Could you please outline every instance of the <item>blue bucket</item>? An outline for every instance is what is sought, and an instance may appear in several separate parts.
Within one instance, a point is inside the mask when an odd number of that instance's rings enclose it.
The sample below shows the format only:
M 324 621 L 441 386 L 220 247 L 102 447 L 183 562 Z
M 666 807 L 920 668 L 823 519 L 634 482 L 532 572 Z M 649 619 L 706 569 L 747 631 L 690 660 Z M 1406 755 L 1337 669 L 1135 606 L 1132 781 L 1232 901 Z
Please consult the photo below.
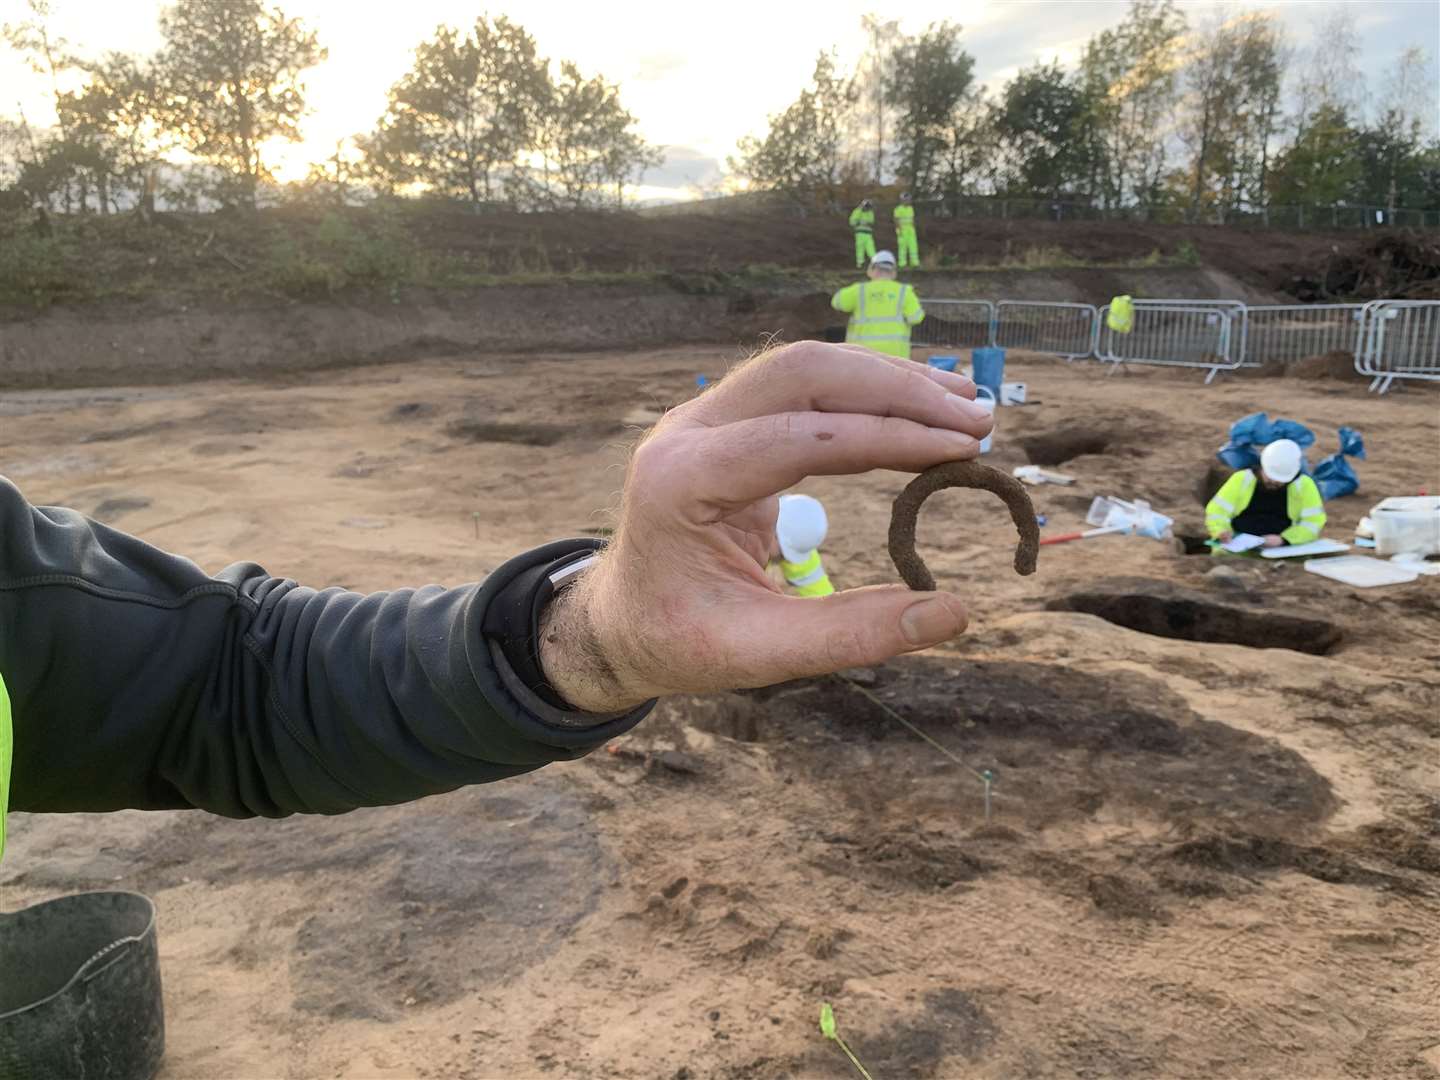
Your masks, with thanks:
M 927 362 L 929 366 L 943 371 L 950 372 L 954 371 L 958 361 L 958 356 L 951 356 L 933 355 L 928 358 Z
M 991 390 L 997 402 L 1000 398 L 1005 366 L 1005 349 L 996 347 L 981 347 L 973 349 L 972 354 L 973 379 L 977 386 L 986 386 Z

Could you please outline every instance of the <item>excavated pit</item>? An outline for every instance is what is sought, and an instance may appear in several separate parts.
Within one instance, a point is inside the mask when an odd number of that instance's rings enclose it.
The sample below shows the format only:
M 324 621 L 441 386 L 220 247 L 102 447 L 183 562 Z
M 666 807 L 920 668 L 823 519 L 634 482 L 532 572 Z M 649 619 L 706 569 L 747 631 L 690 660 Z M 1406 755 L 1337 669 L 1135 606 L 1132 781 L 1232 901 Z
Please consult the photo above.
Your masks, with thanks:
M 1117 585 L 1069 594 L 1047 601 L 1046 609 L 1087 613 L 1135 631 L 1176 640 L 1241 645 L 1249 647 L 1289 649 L 1314 655 L 1329 655 L 1343 640 L 1343 630 L 1329 620 L 1250 609 L 1223 603 L 1158 582 L 1147 582 L 1136 585 Z
M 1113 444 L 1113 435 L 1107 432 L 1087 427 L 1067 427 L 1054 431 L 1023 437 L 1018 440 L 1030 463 L 1042 466 L 1057 466 L 1082 455 L 1103 454 Z

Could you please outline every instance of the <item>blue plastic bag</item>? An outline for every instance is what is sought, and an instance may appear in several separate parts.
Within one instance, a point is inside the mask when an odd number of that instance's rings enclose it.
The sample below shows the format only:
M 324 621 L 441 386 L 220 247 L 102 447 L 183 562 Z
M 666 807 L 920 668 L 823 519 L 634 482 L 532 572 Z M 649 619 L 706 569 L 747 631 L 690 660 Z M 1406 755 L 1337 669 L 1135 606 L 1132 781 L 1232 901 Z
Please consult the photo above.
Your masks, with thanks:
M 1359 478 L 1345 459 L 1345 453 L 1343 449 L 1326 457 L 1317 464 L 1312 474 L 1312 478 L 1316 484 L 1322 499 L 1327 501 L 1354 493 L 1359 489 Z
M 1236 471 L 1259 467 L 1259 454 L 1254 448 L 1248 445 L 1239 446 L 1232 444 L 1228 444 L 1217 450 L 1217 457 L 1228 467 Z
M 1315 443 L 1316 437 L 1309 428 L 1295 421 L 1284 419 L 1277 419 L 1272 422 L 1270 438 L 1265 441 L 1274 441 L 1282 439 L 1288 439 L 1293 441 L 1304 450 Z
M 1281 439 L 1291 439 L 1303 450 L 1315 443 L 1315 435 L 1308 427 L 1295 421 L 1281 418 L 1271 421 L 1263 411 L 1243 417 L 1231 425 L 1229 442 L 1217 451 L 1217 456 L 1225 465 L 1236 470 L 1260 467 L 1260 448 L 1269 443 Z M 1359 435 L 1352 432 L 1358 442 Z
M 1366 460 L 1366 454 L 1361 433 L 1347 426 L 1341 426 L 1338 431 L 1340 442 L 1339 454 L 1350 456 L 1362 460 Z
M 1236 446 L 1258 445 L 1262 446 L 1280 439 L 1290 439 L 1303 449 L 1315 444 L 1315 435 L 1308 427 L 1295 421 L 1281 418 L 1271 421 L 1263 411 L 1244 417 L 1232 424 L 1230 431 L 1230 444 Z

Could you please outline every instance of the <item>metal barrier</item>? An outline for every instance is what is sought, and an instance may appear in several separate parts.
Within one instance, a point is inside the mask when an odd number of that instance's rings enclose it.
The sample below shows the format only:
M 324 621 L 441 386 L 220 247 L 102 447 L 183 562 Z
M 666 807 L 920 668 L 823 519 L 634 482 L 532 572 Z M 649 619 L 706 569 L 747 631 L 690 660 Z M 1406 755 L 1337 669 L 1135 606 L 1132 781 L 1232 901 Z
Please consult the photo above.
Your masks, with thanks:
M 1230 316 L 1232 333 L 1231 352 L 1234 360 L 1226 369 L 1247 366 L 1245 361 L 1248 342 L 1248 308 L 1242 301 L 1228 300 L 1177 298 L 1153 299 L 1137 298 L 1133 302 L 1137 310 L 1142 307 L 1177 310 L 1215 310 L 1224 312 Z M 1212 370 L 1206 380 L 1207 384 L 1214 379 L 1216 371 Z
M 1247 338 L 1242 363 L 1243 367 L 1263 367 L 1269 365 L 1287 365 L 1306 358 L 1339 351 L 1354 355 L 1359 345 L 1363 323 L 1363 304 L 1334 304 L 1330 305 L 1272 305 L 1247 307 Z
M 1003 347 L 1058 355 L 1068 361 L 1091 356 L 1095 349 L 1099 322 L 1097 309 L 1093 305 L 1076 303 L 1013 301 L 1001 300 L 996 305 L 994 344 Z
M 929 300 L 921 298 L 926 318 L 912 330 L 912 345 L 934 345 L 957 348 L 971 348 L 994 344 L 995 305 L 989 300 Z
M 1126 363 L 1207 369 L 1206 385 L 1222 371 L 1288 364 L 1312 356 L 1341 352 L 1353 354 L 1356 371 L 1371 378 L 1370 390 L 1386 393 L 1396 379 L 1440 380 L 1440 301 L 1381 300 L 1363 304 L 1249 306 L 1234 300 L 1136 298 L 1132 331 L 1122 335 L 1107 327 L 1108 306 L 1053 302 L 921 299 L 927 316 L 912 334 L 913 345 L 963 349 L 991 345 L 1061 356 L 1068 361 L 1089 356 L 1111 365 L 1110 374 Z
M 1386 393 L 1396 378 L 1440 380 L 1440 301 L 1379 300 L 1364 305 L 1362 329 L 1356 351 L 1356 371 L 1372 378 L 1369 390 Z
M 1232 357 L 1232 327 L 1235 317 L 1230 311 L 1215 307 L 1178 307 L 1135 303 L 1132 330 L 1128 333 L 1117 333 L 1103 321 L 1109 305 L 1100 310 L 1102 329 L 1096 355 L 1099 360 L 1113 364 L 1110 375 L 1125 363 L 1203 368 L 1209 369 L 1204 383 L 1209 384 L 1220 371 L 1238 368 L 1240 362 Z

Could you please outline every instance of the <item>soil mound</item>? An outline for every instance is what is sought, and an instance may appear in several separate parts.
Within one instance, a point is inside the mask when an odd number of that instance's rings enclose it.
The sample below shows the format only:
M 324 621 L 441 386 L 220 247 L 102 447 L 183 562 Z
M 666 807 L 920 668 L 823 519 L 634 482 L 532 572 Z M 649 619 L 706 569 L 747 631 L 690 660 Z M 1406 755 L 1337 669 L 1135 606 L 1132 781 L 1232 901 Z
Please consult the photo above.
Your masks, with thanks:
M 1287 277 L 1277 280 L 1275 285 L 1306 303 L 1315 303 L 1388 298 L 1428 299 L 1440 298 L 1440 240 L 1408 233 L 1394 233 L 1337 247 L 1318 265 L 1291 269 Z

